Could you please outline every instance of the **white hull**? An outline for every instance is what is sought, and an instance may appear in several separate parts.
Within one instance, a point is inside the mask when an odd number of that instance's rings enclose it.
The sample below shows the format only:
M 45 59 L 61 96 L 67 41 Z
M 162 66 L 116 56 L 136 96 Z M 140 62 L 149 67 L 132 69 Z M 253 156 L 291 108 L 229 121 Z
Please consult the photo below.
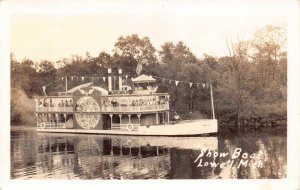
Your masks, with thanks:
M 218 125 L 216 119 L 203 119 L 201 120 L 186 121 L 174 124 L 161 125 L 157 125 L 148 127 L 144 126 L 140 126 L 137 130 L 132 131 L 122 130 L 99 130 L 89 129 L 91 130 L 83 129 L 70 129 L 62 128 L 58 129 L 46 128 L 45 129 L 37 128 L 37 132 L 44 132 L 67 133 L 75 133 L 96 134 L 119 135 L 126 135 L 149 136 L 189 136 L 205 134 L 216 133 L 218 132 Z

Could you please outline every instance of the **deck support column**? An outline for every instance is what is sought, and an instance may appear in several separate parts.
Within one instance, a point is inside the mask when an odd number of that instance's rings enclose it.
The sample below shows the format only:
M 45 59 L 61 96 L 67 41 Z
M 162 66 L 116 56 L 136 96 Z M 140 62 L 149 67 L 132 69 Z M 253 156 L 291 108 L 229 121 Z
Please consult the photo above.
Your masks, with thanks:
M 131 114 L 128 114 L 129 122 L 130 125 L 131 123 Z
M 109 114 L 111 123 L 111 130 L 112 128 L 112 120 L 113 114 Z
M 169 123 L 169 118 L 170 120 L 169 113 L 168 111 L 166 112 L 167 116 L 167 123 Z
M 64 114 L 64 121 L 66 124 L 67 115 L 68 114 Z
M 160 124 L 159 123 L 159 120 L 158 113 L 156 113 L 156 125 Z
M 122 120 L 122 114 L 119 114 L 120 122 L 120 126 L 121 128 Z
M 137 114 L 139 125 L 140 127 L 141 125 L 141 119 L 140 121 L 141 114 Z

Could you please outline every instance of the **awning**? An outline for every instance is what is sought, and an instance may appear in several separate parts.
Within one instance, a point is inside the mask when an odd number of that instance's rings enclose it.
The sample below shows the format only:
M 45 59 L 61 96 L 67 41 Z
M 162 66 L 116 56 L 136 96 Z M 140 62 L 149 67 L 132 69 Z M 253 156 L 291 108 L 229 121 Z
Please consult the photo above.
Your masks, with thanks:
M 152 82 L 156 82 L 156 78 L 155 80 L 152 76 L 150 76 L 143 74 L 133 79 L 132 80 L 133 83 L 143 83 Z

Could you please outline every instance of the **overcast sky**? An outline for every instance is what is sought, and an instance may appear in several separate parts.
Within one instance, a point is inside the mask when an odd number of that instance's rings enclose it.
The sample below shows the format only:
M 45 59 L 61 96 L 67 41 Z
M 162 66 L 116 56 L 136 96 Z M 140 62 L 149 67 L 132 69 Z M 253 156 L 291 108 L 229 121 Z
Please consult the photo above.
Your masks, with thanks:
M 101 5 L 85 4 L 80 9 L 72 7 L 46 9 L 45 11 L 32 9 L 25 11 L 13 14 L 11 18 L 11 50 L 19 61 L 26 57 L 35 61 L 46 60 L 56 61 L 64 57 L 69 58 L 72 54 L 85 55 L 85 52 L 90 52 L 92 56 L 98 56 L 101 51 L 111 52 L 118 37 L 134 34 L 138 34 L 141 37 L 148 36 L 154 46 L 158 51 L 164 42 L 170 41 L 174 42 L 183 41 L 199 59 L 205 53 L 216 56 L 221 56 L 226 54 L 226 40 L 248 39 L 253 35 L 255 31 L 267 25 L 281 25 L 286 24 L 287 19 L 282 4 L 278 4 L 267 1 L 260 3 L 228 4 L 219 4 L 196 3 L 190 0 L 187 4 L 178 4 L 158 3 L 145 5 L 141 7 L 134 4 L 123 4 L 122 9 L 115 5 Z

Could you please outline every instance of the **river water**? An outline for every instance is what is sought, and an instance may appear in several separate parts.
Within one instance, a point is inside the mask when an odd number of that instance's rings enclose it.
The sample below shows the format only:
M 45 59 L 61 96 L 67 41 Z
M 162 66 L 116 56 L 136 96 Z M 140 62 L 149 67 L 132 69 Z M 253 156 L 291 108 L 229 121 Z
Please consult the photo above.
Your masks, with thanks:
M 37 133 L 34 128 L 27 127 L 21 128 L 13 127 L 11 131 L 11 178 L 14 179 L 263 179 L 267 178 L 269 179 L 286 178 L 287 156 L 287 147 L 286 134 L 254 133 L 241 135 L 227 134 L 220 134 L 216 136 L 202 137 L 149 137 L 115 136 L 75 134 Z

